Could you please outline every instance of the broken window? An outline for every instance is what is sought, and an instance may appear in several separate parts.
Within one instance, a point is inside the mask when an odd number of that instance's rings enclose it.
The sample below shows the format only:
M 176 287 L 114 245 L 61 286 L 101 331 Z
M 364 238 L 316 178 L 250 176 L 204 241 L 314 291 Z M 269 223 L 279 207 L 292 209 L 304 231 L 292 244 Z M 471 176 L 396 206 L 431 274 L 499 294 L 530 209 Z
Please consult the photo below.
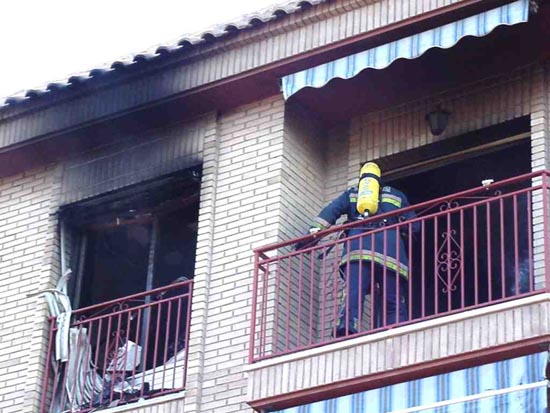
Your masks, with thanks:
M 68 292 L 74 312 L 71 321 L 69 347 L 72 353 L 67 362 L 58 366 L 53 385 L 54 401 L 59 406 L 81 412 L 101 406 L 112 405 L 183 389 L 185 384 L 186 343 L 190 312 L 191 289 L 194 270 L 199 203 L 200 175 L 197 170 L 189 170 L 65 207 L 61 210 L 62 234 L 61 261 L 69 264 L 73 274 L 68 283 Z
M 173 175 L 147 183 L 141 183 L 123 190 L 65 207 L 60 214 L 74 242 L 69 246 L 71 267 L 76 274 L 68 286 L 74 308 L 81 308 L 166 285 L 179 277 L 193 278 L 198 213 L 199 187 L 198 171 L 191 171 L 177 175 Z

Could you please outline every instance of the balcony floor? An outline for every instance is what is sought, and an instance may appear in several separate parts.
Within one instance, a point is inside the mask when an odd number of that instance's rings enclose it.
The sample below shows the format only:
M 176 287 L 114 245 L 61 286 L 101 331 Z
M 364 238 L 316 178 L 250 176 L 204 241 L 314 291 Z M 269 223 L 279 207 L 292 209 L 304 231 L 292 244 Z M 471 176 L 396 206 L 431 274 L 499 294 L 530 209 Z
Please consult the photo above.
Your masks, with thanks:
M 529 346 L 537 346 L 550 339 L 550 292 L 531 296 L 400 327 L 307 350 L 258 362 L 248 366 L 249 384 L 248 401 L 255 408 L 281 408 L 359 391 L 421 377 L 439 372 L 463 368 L 474 362 L 479 364 L 528 350 Z

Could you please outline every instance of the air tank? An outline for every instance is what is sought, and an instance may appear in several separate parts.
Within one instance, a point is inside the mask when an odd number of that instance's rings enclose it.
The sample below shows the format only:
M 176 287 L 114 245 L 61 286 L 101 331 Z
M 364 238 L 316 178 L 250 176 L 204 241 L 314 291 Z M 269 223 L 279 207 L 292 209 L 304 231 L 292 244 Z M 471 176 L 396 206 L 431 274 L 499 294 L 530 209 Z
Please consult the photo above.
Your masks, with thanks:
M 360 175 L 358 187 L 357 210 L 362 216 L 368 216 L 376 214 L 378 209 L 380 186 L 381 171 L 377 164 L 373 162 L 369 162 L 364 164 L 360 171 Z

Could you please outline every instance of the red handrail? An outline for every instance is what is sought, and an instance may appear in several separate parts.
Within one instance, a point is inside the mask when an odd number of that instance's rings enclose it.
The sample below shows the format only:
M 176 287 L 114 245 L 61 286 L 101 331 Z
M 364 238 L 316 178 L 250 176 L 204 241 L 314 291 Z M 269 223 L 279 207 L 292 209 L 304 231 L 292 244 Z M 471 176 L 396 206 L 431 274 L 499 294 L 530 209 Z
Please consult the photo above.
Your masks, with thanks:
M 370 217 L 363 220 L 347 223 L 342 225 L 334 226 L 319 232 L 314 235 L 306 235 L 282 242 L 270 244 L 253 250 L 254 253 L 265 253 L 269 251 L 276 250 L 296 243 L 300 241 L 316 238 L 322 238 L 329 234 L 342 231 L 351 228 L 368 224 L 372 222 L 397 216 L 409 211 L 417 211 L 431 208 L 446 201 L 451 201 L 457 198 L 461 198 L 477 194 L 478 192 L 493 191 L 508 185 L 524 181 L 531 178 L 542 176 L 547 176 L 548 171 L 538 171 L 518 176 L 495 182 L 489 185 L 470 189 L 437 198 L 407 207 L 394 212 L 390 212 Z

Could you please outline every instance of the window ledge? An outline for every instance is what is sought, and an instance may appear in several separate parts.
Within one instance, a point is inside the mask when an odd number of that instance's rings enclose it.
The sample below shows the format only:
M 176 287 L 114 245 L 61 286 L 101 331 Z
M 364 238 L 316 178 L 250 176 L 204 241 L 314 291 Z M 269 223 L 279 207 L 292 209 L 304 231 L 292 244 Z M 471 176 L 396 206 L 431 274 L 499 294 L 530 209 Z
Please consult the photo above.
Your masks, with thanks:
M 135 412 L 138 408 L 142 408 L 155 405 L 161 404 L 175 400 L 182 399 L 184 398 L 186 392 L 184 389 L 183 391 L 169 394 L 148 399 L 143 399 L 139 401 L 101 410 L 103 412 L 108 413 L 131 412 Z

